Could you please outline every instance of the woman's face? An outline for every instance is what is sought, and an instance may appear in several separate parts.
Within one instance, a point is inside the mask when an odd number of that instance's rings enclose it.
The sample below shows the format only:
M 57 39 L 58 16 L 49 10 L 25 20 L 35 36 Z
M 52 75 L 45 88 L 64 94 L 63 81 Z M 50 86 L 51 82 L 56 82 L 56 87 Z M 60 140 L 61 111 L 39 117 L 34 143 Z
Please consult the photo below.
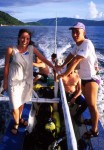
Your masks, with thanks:
M 22 33 L 22 34 L 19 38 L 19 45 L 23 47 L 27 47 L 29 45 L 30 41 L 30 35 L 26 32 Z
M 73 28 L 75 29 L 72 29 L 72 36 L 74 40 L 77 44 L 80 44 L 82 42 L 84 42 L 82 41 L 86 38 L 84 38 L 85 34 L 85 31 L 82 29 L 80 29 L 76 28 L 77 29 Z

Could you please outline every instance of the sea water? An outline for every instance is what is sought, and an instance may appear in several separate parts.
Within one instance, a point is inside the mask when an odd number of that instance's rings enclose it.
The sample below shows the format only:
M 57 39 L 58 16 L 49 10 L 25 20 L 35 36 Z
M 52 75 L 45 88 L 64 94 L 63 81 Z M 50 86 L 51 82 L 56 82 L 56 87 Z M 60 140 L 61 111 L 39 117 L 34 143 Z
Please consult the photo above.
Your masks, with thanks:
M 68 26 L 58 26 L 57 30 L 57 34 L 55 38 L 55 28 L 54 26 L 48 27 L 50 26 L 0 26 L 0 80 L 2 80 L 3 76 L 4 63 L 5 53 L 8 46 L 13 46 L 17 45 L 17 38 L 19 29 L 24 28 L 31 30 L 32 34 L 32 41 L 34 41 L 38 49 L 44 54 L 46 58 L 50 60 L 51 58 L 51 54 L 55 52 L 55 47 L 57 50 L 58 60 L 60 57 L 60 59 L 67 55 L 71 50 L 75 43 L 74 42 L 71 35 L 71 31 L 70 31 Z M 98 58 L 100 70 L 99 73 L 101 80 L 100 78 L 101 83 L 99 87 L 98 100 L 97 104 L 100 115 L 100 119 L 102 127 L 104 128 L 104 27 L 100 26 L 101 27 L 93 26 L 87 26 L 86 29 L 86 34 L 88 38 L 92 41 L 95 47 L 97 56 Z M 4 110 L 6 111 L 7 110 L 9 106 L 5 104 L 4 103 L 5 107 L 1 106 L 6 109 Z M 7 114 L 7 118 L 9 118 L 8 116 Z M 56 37 L 56 42 L 55 40 Z M 54 44 L 56 43 L 57 45 Z M 7 113 L 8 115 L 8 110 Z

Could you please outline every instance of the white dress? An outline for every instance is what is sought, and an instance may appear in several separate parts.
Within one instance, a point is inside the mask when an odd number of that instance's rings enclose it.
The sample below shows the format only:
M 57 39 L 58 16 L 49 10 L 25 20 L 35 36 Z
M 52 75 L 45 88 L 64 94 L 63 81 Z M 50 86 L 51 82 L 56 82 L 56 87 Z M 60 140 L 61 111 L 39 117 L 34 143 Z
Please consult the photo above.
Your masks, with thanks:
M 13 58 L 10 64 L 9 74 L 8 79 L 8 90 L 10 99 L 12 106 L 13 109 L 17 109 L 18 108 L 23 104 L 29 101 L 30 101 L 32 95 L 33 83 L 33 52 L 34 47 L 32 46 L 28 46 L 28 48 L 26 52 L 24 53 L 20 53 L 18 49 L 15 46 L 13 49 Z

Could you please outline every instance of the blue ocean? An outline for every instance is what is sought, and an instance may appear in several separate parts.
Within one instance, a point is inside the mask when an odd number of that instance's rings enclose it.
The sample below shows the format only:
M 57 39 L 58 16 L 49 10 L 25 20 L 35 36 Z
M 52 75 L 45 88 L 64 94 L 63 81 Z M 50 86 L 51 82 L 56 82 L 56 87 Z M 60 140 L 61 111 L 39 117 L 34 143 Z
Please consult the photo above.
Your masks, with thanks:
M 51 57 L 50 57 L 53 52 L 55 52 L 55 48 L 57 50 L 58 58 L 61 57 L 62 57 L 70 52 L 75 43 L 74 42 L 71 36 L 71 31 L 70 31 L 68 26 L 58 26 L 57 29 L 57 33 L 55 36 L 55 27 L 53 26 L 0 26 L 0 76 L 3 76 L 4 63 L 5 55 L 6 50 L 8 46 L 12 46 L 17 44 L 17 38 L 19 29 L 24 28 L 30 29 L 30 30 L 32 33 L 32 41 L 34 41 L 39 50 L 43 52 L 46 58 L 50 60 Z M 87 26 L 86 29 L 86 34 L 88 38 L 92 41 L 95 47 L 97 56 L 98 58 L 100 70 L 100 73 L 102 82 L 100 87 L 100 91 L 98 97 L 98 106 L 100 114 L 100 118 L 102 126 L 104 127 L 104 28 L 103 26 L 97 27 L 99 26 Z M 8 114 L 7 112 L 7 116 L 8 118 Z M 3 109 L 6 109 L 6 105 L 5 108 Z
M 74 44 L 74 42 L 71 36 L 71 31 L 67 29 L 70 27 L 66 26 L 58 26 L 57 30 L 57 34 L 56 37 L 55 36 L 55 27 L 45 26 L 0 26 L 0 67 L 1 69 L 4 65 L 4 58 L 6 50 L 8 46 L 16 45 L 17 43 L 17 37 L 19 29 L 24 28 L 29 28 L 32 33 L 32 39 L 38 47 L 39 50 L 43 51 L 44 55 L 48 58 L 46 59 L 50 59 L 50 55 L 55 51 L 55 38 L 56 38 L 57 50 L 58 57 L 61 57 L 59 56 L 67 51 L 70 51 Z M 89 39 L 91 39 L 95 47 L 99 62 L 102 67 L 103 67 L 104 63 L 104 55 L 103 57 L 104 51 L 104 28 L 103 26 L 97 27 L 99 26 L 87 26 L 86 29 L 86 34 Z M 71 48 L 70 46 L 71 44 Z

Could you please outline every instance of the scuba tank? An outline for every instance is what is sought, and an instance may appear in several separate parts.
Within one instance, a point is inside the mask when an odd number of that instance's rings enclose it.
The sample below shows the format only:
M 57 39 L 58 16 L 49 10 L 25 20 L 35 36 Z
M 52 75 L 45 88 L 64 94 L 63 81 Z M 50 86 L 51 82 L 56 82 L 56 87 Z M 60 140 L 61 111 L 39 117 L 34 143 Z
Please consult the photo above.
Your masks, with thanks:
M 54 112 L 53 113 L 52 117 L 55 121 L 56 129 L 57 134 L 60 133 L 60 126 L 61 128 L 60 122 L 60 118 L 59 113 L 60 112 L 56 111 Z
M 52 119 L 53 118 L 49 118 L 46 124 L 45 125 L 45 130 L 46 130 L 52 133 L 53 137 L 55 137 L 56 130 L 56 126 Z

